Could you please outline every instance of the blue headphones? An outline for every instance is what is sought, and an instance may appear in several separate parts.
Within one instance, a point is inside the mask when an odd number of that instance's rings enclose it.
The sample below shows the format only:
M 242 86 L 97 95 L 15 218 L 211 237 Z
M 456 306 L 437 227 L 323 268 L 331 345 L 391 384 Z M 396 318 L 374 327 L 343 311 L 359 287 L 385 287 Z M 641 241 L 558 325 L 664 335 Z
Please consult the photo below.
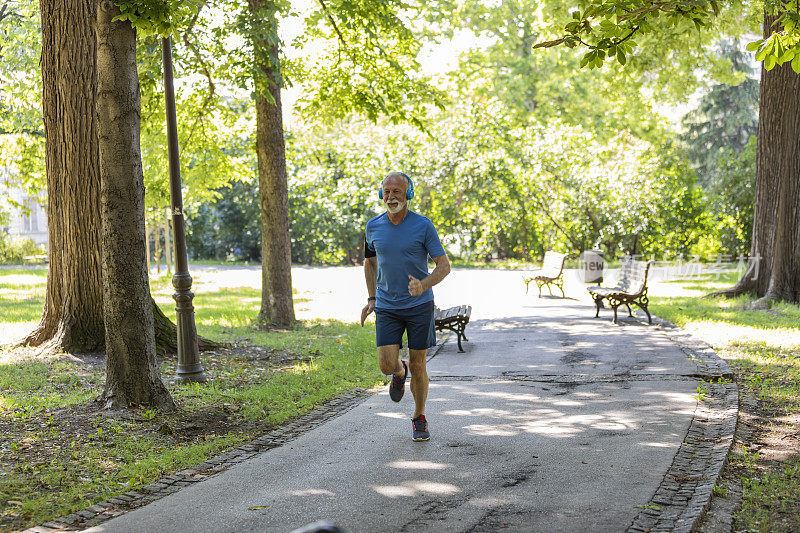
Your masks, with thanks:
M 407 179 L 409 184 L 409 188 L 406 192 L 406 199 L 409 200 L 413 199 L 414 195 L 414 187 L 413 182 L 409 176 L 402 172 L 395 172 L 401 175 Z M 378 195 L 380 199 L 383 199 L 383 192 L 382 188 L 383 182 L 385 179 L 381 181 L 381 187 L 379 188 Z

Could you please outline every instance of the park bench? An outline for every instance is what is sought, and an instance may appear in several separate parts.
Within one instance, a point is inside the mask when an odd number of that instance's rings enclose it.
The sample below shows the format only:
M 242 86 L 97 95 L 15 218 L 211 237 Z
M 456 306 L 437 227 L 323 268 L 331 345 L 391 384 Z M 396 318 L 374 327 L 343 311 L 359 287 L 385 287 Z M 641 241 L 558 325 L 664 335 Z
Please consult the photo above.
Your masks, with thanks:
M 522 276 L 526 286 L 526 295 L 528 292 L 529 284 L 532 280 L 537 284 L 539 291 L 539 297 L 541 297 L 541 292 L 542 286 L 547 285 L 552 297 L 552 293 L 551 284 L 556 286 L 562 291 L 562 297 L 565 297 L 563 286 L 563 268 L 568 254 L 559 253 L 552 251 L 547 251 L 544 257 L 541 269 L 531 271 L 528 276 Z
M 449 330 L 457 334 L 457 339 L 459 352 L 464 352 L 461 342 L 462 340 L 467 341 L 465 334 L 465 330 L 466 326 L 469 322 L 471 313 L 471 306 L 466 305 L 462 305 L 443 310 L 435 307 L 434 319 L 435 317 L 435 327 L 437 331 Z
M 599 311 L 602 305 L 602 300 L 606 299 L 614 312 L 613 322 L 617 324 L 617 308 L 621 305 L 625 304 L 631 317 L 632 315 L 631 304 L 637 305 L 648 315 L 648 323 L 653 323 L 648 308 L 647 285 L 648 274 L 652 261 L 638 261 L 631 258 L 623 262 L 616 287 L 589 287 L 588 290 L 594 299 L 596 307 L 596 318 L 599 317 Z

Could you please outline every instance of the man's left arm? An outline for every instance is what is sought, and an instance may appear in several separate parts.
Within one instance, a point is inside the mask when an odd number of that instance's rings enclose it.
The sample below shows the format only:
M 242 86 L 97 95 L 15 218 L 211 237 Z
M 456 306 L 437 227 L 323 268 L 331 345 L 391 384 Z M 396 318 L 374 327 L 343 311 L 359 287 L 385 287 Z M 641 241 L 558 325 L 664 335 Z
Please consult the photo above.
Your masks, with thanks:
M 432 258 L 435 264 L 435 268 L 428 276 L 421 280 L 418 280 L 409 274 L 409 292 L 412 296 L 416 296 L 420 295 L 440 282 L 450 273 L 451 268 L 448 256 L 444 254 L 440 256 Z

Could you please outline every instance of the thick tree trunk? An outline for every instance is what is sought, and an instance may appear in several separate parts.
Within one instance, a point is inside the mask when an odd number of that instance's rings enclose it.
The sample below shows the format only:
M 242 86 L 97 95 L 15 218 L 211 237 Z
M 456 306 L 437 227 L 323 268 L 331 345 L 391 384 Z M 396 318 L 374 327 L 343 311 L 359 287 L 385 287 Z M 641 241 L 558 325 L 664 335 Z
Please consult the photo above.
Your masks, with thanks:
M 767 290 L 756 293 L 763 298 L 755 304 L 758 308 L 768 305 L 770 300 L 797 302 L 800 294 L 800 78 L 787 63 L 764 74 L 772 80 L 769 84 L 762 83 L 762 99 L 761 112 L 768 115 L 771 127 L 765 129 L 763 138 L 759 134 L 758 153 L 758 162 L 761 178 L 773 183 L 776 197 L 770 207 L 775 213 L 771 254 L 765 262 L 769 264 L 764 276 L 760 278 L 759 288 L 763 286 L 768 279 Z
M 262 300 L 258 321 L 265 326 L 288 326 L 295 321 L 292 293 L 291 270 L 291 249 L 289 229 L 288 191 L 280 93 L 282 81 L 278 59 L 279 49 L 275 43 L 279 42 L 275 18 L 263 12 L 274 11 L 274 2 L 262 0 L 250 0 L 250 9 L 255 16 L 264 22 L 262 35 L 254 37 L 256 63 L 263 74 L 262 81 L 256 81 L 256 111 L 257 119 L 256 142 L 260 195 L 260 206 L 262 233 Z
M 105 347 L 101 272 L 100 182 L 95 108 L 97 84 L 96 68 L 95 3 L 77 0 L 41 0 L 43 107 L 46 147 L 46 165 L 48 201 L 49 267 L 44 310 L 38 327 L 22 341 L 22 345 L 39 346 L 48 351 L 85 352 L 102 352 Z M 176 353 L 176 327 L 152 301 L 158 349 L 165 353 Z M 199 337 L 200 350 L 218 347 L 218 343 Z
M 101 191 L 103 300 L 106 337 L 106 383 L 103 397 L 108 408 L 124 408 L 136 405 L 150 405 L 173 410 L 174 404 L 159 375 L 156 356 L 152 299 L 149 290 L 146 254 L 144 212 L 144 190 L 140 146 L 140 100 L 136 61 L 136 33 L 129 22 L 111 22 L 120 11 L 111 0 L 100 0 L 97 20 L 97 61 L 98 87 L 97 106 Z
M 39 325 L 22 343 L 33 346 L 41 346 L 47 350 L 77 352 L 103 350 L 104 334 L 100 262 L 101 232 L 98 209 L 100 189 L 96 124 L 94 117 L 96 83 L 96 43 L 94 29 L 95 3 L 79 0 L 41 0 L 43 109 L 46 151 L 45 157 L 48 197 L 49 267 L 44 310 Z
M 732 288 L 715 294 L 730 296 L 747 293 L 766 298 L 757 305 L 762 306 L 772 299 L 798 301 L 798 285 L 800 281 L 800 251 L 798 239 L 798 214 L 800 210 L 800 198 L 798 190 L 798 177 L 800 173 L 800 78 L 787 63 L 767 71 L 762 68 L 760 90 L 756 182 L 756 193 L 750 265 L 740 281 Z M 768 37 L 773 31 L 774 17 L 765 17 L 764 36 Z

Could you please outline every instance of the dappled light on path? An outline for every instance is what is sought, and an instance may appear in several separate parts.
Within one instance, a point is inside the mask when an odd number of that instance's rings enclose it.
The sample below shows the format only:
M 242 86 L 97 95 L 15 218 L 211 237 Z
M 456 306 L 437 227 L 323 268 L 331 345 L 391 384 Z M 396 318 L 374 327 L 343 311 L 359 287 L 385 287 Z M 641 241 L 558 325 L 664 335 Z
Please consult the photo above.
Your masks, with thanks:
M 434 470 L 439 470 L 452 467 L 455 465 L 428 461 L 399 460 L 388 464 L 390 468 L 409 469 Z
M 409 497 L 414 497 L 422 494 L 427 495 L 451 495 L 461 492 L 461 489 L 453 485 L 445 483 L 440 483 L 421 480 L 416 481 L 408 481 L 396 486 L 371 486 L 377 493 L 388 498 Z

